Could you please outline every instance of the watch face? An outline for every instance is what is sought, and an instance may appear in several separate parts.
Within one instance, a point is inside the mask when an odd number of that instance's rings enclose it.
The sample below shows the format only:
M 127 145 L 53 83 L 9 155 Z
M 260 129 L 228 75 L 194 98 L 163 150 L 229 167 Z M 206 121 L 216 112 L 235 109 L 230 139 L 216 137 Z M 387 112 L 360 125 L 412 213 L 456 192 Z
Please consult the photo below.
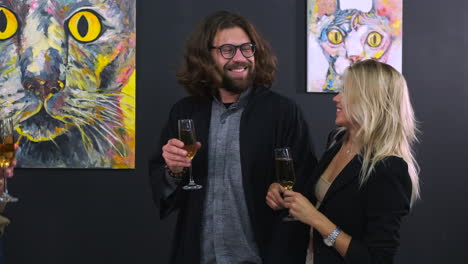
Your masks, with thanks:
M 324 241 L 325 245 L 329 246 L 329 247 L 333 245 L 332 241 L 329 239 L 328 238 L 328 237 L 324 239 Z

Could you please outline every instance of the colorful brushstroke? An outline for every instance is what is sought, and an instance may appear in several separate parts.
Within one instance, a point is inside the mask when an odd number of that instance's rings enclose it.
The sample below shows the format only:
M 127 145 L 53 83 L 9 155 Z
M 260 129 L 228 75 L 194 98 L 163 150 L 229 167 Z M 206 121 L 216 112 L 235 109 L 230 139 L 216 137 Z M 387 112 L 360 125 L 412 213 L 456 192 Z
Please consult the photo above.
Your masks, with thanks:
M 339 0 L 308 0 L 307 15 L 307 48 L 308 52 L 307 63 L 307 92 L 339 92 L 341 88 L 341 78 L 346 68 L 355 62 L 367 59 L 375 59 L 389 64 L 401 72 L 402 42 L 402 0 L 355 0 L 351 1 Z
M 18 166 L 28 168 L 135 168 L 135 51 L 136 43 L 135 0 L 58 0 L 54 1 L 42 0 L 28 0 L 18 1 L 0 0 L 0 118 L 10 117 L 14 119 L 17 139 L 20 147 L 17 153 Z

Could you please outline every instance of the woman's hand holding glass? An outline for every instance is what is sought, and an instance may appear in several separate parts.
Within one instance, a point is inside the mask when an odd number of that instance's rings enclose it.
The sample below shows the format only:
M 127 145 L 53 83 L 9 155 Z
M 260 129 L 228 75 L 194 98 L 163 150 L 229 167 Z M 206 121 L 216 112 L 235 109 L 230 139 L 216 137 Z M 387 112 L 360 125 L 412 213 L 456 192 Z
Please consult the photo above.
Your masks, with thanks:
M 302 222 L 311 226 L 314 226 L 314 221 L 319 219 L 321 214 L 310 201 L 299 192 L 290 191 L 286 190 L 283 194 L 285 207 L 289 209 L 289 213 L 295 218 Z
M 307 224 L 312 225 L 314 218 L 320 217 L 320 213 L 318 211 L 307 198 L 302 195 L 301 193 L 287 190 L 279 183 L 272 183 L 269 188 L 267 193 L 266 200 L 267 205 L 274 210 L 289 209 L 289 214 L 293 217 L 302 222 Z
M 268 190 L 266 198 L 266 202 L 268 206 L 274 210 L 279 210 L 286 209 L 282 195 L 284 193 L 285 189 L 281 184 L 275 182 L 271 184 Z

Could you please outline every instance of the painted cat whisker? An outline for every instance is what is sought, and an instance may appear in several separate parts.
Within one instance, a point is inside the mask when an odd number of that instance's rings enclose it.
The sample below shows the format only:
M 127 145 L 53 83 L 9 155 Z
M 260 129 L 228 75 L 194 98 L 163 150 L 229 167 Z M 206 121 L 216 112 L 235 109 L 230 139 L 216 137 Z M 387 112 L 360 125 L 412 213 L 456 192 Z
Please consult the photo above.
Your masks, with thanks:
M 73 118 L 78 130 L 79 130 L 81 135 L 83 144 L 89 157 L 91 157 L 90 154 L 91 151 L 96 150 L 96 147 L 93 145 L 96 144 L 97 146 L 98 151 L 103 152 L 105 149 L 103 147 L 100 142 L 101 142 L 98 138 L 92 131 L 93 130 L 86 130 L 90 133 L 86 133 L 84 129 L 79 125 L 77 121 L 84 121 L 82 120 L 77 118 Z M 90 137 L 90 134 L 94 138 L 94 142 Z M 82 122 L 86 125 L 87 125 L 87 122 Z M 101 134 L 104 139 L 106 137 L 105 136 Z M 92 126 L 88 126 L 86 127 L 91 127 L 92 129 Z
M 105 152 L 105 148 L 101 145 L 101 139 L 100 141 L 97 135 L 96 135 L 94 131 L 90 130 L 89 129 L 87 135 L 89 135 L 89 137 L 93 137 L 91 138 L 95 140 L 93 142 L 97 145 L 96 147 L 100 153 L 101 153 Z
M 122 109 L 121 105 L 123 104 L 119 104 L 114 101 L 104 100 L 99 100 L 101 101 L 96 102 L 100 104 L 103 103 L 108 104 L 120 110 L 122 110 Z
M 101 135 L 104 140 L 108 142 L 108 143 L 120 156 L 124 157 L 123 153 L 116 147 L 114 143 L 101 132 L 98 128 L 94 126 L 92 126 L 88 127 L 94 130 L 100 135 Z M 112 138 L 116 137 L 111 134 L 108 134 L 114 137 Z M 119 142 L 121 141 L 117 139 L 118 143 Z
M 122 122 L 117 121 L 112 119 L 113 118 L 107 117 L 105 118 L 107 119 L 103 119 L 101 120 L 102 122 L 111 123 L 118 126 L 122 126 L 123 125 Z
M 17 112 L 12 116 L 13 120 L 17 121 L 16 122 L 18 121 L 18 117 L 21 117 L 26 109 L 27 109 L 28 105 L 24 105 L 21 109 L 17 110 Z
M 88 157 L 90 156 L 89 154 L 90 150 L 93 150 L 94 148 L 91 140 L 88 135 L 84 131 L 79 124 L 76 124 L 77 128 L 80 132 L 82 140 L 83 143 L 87 153 L 88 153 Z
M 100 122 L 98 125 L 98 127 L 99 127 L 110 136 L 116 141 L 120 142 L 121 140 L 115 133 L 115 132 L 110 130 L 108 126 L 104 123 Z
M 113 93 L 101 93 L 102 95 L 113 96 L 121 96 L 126 98 L 133 99 L 131 100 L 135 99 L 135 97 L 126 93 L 122 92 L 117 92 Z
M 68 109 L 67 114 L 72 117 L 71 118 L 74 123 L 79 124 L 87 125 L 91 125 L 89 121 L 92 120 L 92 116 L 75 109 L 71 108 L 72 109 Z M 79 121 L 81 122 L 78 122 Z
M 49 139 L 57 149 L 60 149 L 60 147 L 53 138 L 49 138 Z
M 100 113 L 105 113 L 110 114 L 114 116 L 119 117 L 121 116 L 121 112 L 119 112 L 105 108 L 104 107 L 101 111 L 100 109 Z M 122 109 L 118 109 L 118 110 L 123 111 Z

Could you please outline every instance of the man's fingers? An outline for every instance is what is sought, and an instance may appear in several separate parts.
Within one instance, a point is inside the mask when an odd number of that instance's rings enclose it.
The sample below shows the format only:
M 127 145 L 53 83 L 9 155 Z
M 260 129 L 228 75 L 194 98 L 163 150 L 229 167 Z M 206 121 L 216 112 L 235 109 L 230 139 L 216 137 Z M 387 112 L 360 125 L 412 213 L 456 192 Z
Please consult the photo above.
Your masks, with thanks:
M 187 158 L 183 158 L 181 159 L 176 156 L 174 156 L 171 158 L 166 158 L 167 155 L 171 155 L 166 153 L 167 154 L 163 154 L 163 156 L 167 165 L 168 166 L 173 167 L 171 166 L 189 167 L 191 166 L 191 160 Z
M 172 145 L 178 147 L 178 148 L 182 148 L 184 145 L 184 144 L 181 140 L 173 138 L 168 141 L 168 145 Z
M 191 161 L 188 157 L 172 154 L 168 152 L 163 152 L 162 156 L 163 156 L 164 159 L 166 164 L 169 166 L 173 166 L 190 167 L 191 165 Z
M 163 149 L 163 153 L 162 155 L 168 167 L 190 167 L 191 165 L 191 161 L 190 159 L 186 157 L 187 153 L 187 151 L 181 148 L 181 147 L 185 146 L 183 142 L 177 139 L 174 138 L 169 140 L 167 144 L 163 146 L 162 151 Z M 201 147 L 201 145 L 198 141 L 198 147 Z
M 163 152 L 167 152 L 172 154 L 181 156 L 185 156 L 187 155 L 187 151 L 185 150 L 172 145 L 165 145 L 163 148 Z
M 190 163 L 191 161 L 190 159 L 184 156 L 172 154 L 168 152 L 164 152 L 162 156 L 167 161 L 174 161 L 185 162 Z

